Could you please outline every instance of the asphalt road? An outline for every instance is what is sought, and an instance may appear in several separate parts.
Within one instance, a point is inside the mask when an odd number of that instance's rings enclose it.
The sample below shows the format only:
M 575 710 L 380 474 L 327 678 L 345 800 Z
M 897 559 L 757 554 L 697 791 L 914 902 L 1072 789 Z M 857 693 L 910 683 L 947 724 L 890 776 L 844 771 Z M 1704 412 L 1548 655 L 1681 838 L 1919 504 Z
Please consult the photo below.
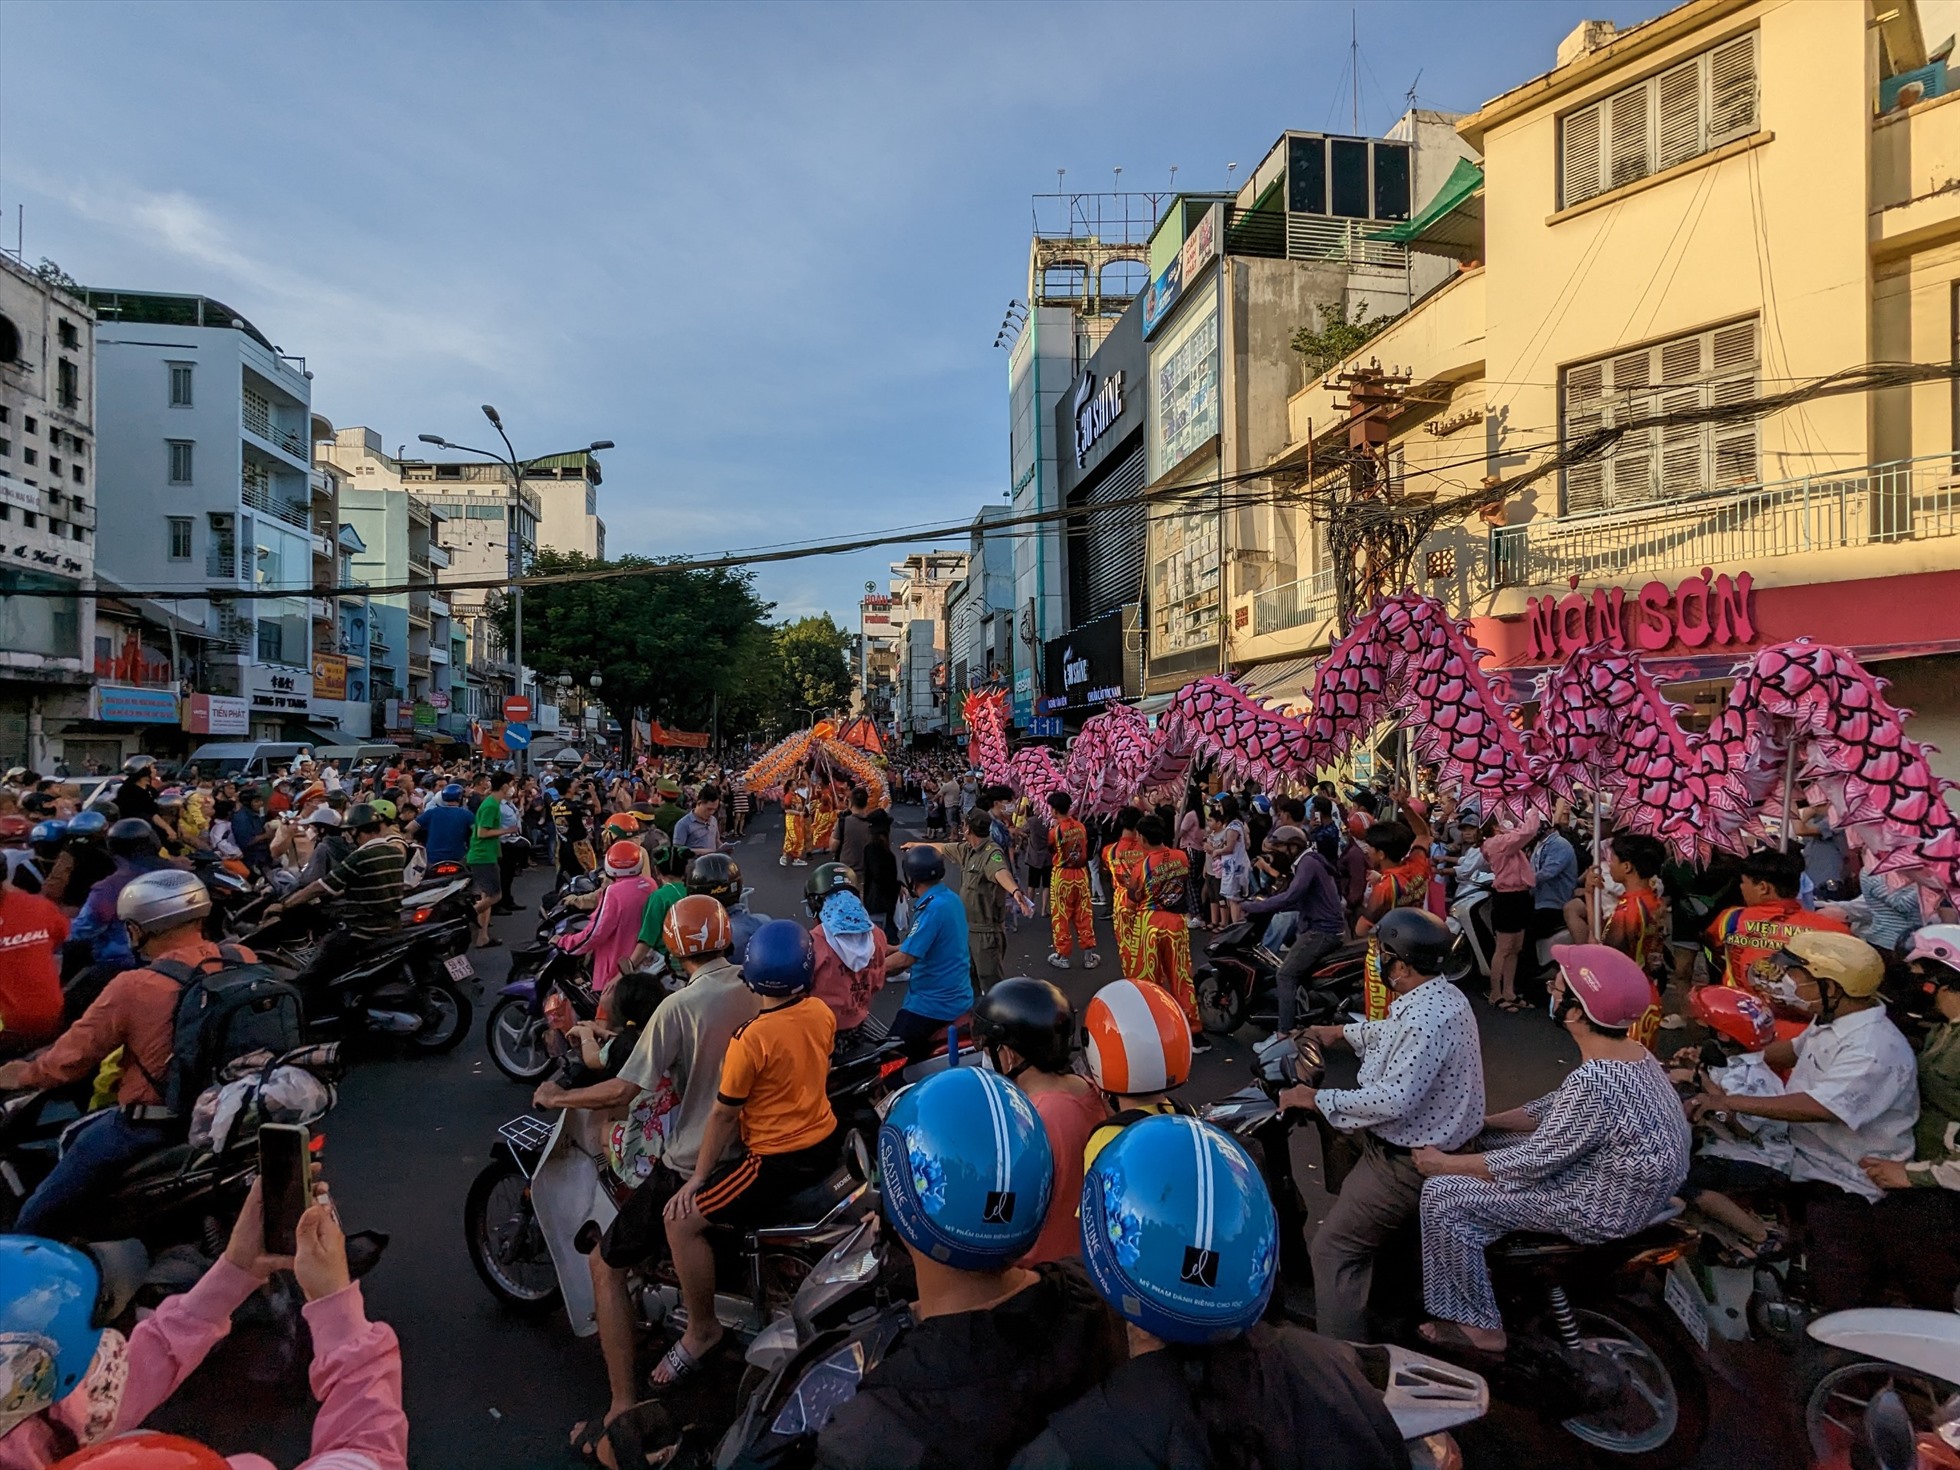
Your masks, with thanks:
M 469 1039 L 445 1057 L 374 1056 L 354 1068 L 326 1125 L 326 1171 L 347 1228 L 386 1230 L 391 1246 L 365 1287 L 370 1316 L 393 1324 L 402 1341 L 412 1464 L 418 1470 L 515 1470 L 574 1463 L 565 1445 L 569 1427 L 606 1402 L 597 1338 L 574 1339 L 562 1311 L 527 1318 L 501 1308 L 475 1276 L 463 1241 L 462 1204 L 504 1121 L 529 1111 L 529 1091 L 503 1077 L 489 1061 L 481 1030 L 513 945 L 528 942 L 546 875 L 535 870 L 520 879 L 518 894 L 532 907 L 496 925 L 506 949 L 474 952 L 487 981 Z M 217 1351 L 153 1422 L 201 1437 L 227 1453 L 254 1451 L 291 1466 L 307 1455 L 312 1405 L 300 1401 L 293 1379 L 264 1385 L 263 1338 L 242 1333 Z M 1715 1385 L 1715 1428 L 1696 1464 L 1714 1470 L 1784 1470 L 1800 1463 L 1784 1359 L 1760 1354 L 1732 1367 L 1740 1386 Z M 1551 1089 L 1576 1060 L 1576 1048 L 1541 1014 L 1503 1015 L 1479 1004 L 1490 1109 L 1506 1108 Z M 1502 1408 L 1460 1436 L 1472 1467 L 1578 1464 L 1577 1444 L 1518 1410 Z M 770 810 L 737 852 L 757 910 L 776 917 L 802 916 L 801 887 L 809 869 L 779 867 L 780 817 Z M 1045 921 L 1034 921 L 1009 936 L 1010 971 L 1054 978 L 1080 1006 L 1116 969 L 1052 971 L 1043 963 L 1050 948 Z M 1251 1057 L 1248 1031 L 1199 1057 L 1184 1096 L 1195 1103 L 1243 1086 Z M 1295 1164 L 1317 1220 L 1326 1203 L 1317 1188 L 1318 1144 L 1303 1140 Z M 918 808 L 899 809 L 899 838 L 917 836 Z M 902 992 L 894 986 L 880 1011 L 894 1010 Z M 1114 958 L 1105 924 L 1103 953 Z

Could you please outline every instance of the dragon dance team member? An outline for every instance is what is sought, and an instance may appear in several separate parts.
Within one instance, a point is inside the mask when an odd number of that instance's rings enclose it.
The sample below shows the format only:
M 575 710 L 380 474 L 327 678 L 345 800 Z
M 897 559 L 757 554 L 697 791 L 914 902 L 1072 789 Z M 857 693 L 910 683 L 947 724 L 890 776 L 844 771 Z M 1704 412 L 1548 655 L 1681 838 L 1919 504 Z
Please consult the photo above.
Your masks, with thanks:
M 1104 862 L 1110 876 L 1112 923 L 1116 933 L 1119 961 L 1124 976 L 1134 977 L 1139 973 L 1140 955 L 1137 913 L 1131 896 L 1130 871 L 1142 855 L 1144 844 L 1137 834 L 1137 824 L 1143 813 L 1133 806 L 1126 806 L 1117 813 L 1117 839 L 1104 847 Z
M 1167 846 L 1169 833 L 1162 819 L 1152 813 L 1137 820 L 1136 834 L 1145 847 L 1129 868 L 1131 899 L 1136 912 L 1137 978 L 1157 985 L 1176 999 L 1190 1027 L 1194 1053 L 1209 1051 L 1196 1006 L 1187 916 L 1190 867 L 1182 851 Z
M 809 793 L 801 778 L 801 773 L 794 773 L 783 791 L 784 835 L 781 855 L 778 862 L 780 866 L 807 865 L 806 854 L 810 847 L 809 814 Z
M 815 784 L 811 800 L 811 822 L 808 843 L 809 850 L 829 852 L 833 841 L 839 812 L 833 781 L 827 778 Z
M 1767 849 L 1753 853 L 1743 861 L 1740 878 L 1742 905 L 1722 910 L 1709 929 L 1709 938 L 1722 957 L 1722 983 L 1763 992 L 1782 974 L 1771 958 L 1787 949 L 1792 938 L 1805 931 L 1850 932 L 1839 918 L 1803 909 L 1798 897 L 1802 876 L 1802 860 L 1798 852 Z
M 1089 876 L 1091 845 L 1085 824 L 1071 816 L 1072 799 L 1067 792 L 1058 790 L 1050 794 L 1046 801 L 1054 815 L 1050 833 L 1053 868 L 1049 886 L 1053 950 L 1047 962 L 1056 969 L 1070 969 L 1070 957 L 1078 943 L 1082 949 L 1084 969 L 1094 969 L 1101 963 L 1093 922 Z

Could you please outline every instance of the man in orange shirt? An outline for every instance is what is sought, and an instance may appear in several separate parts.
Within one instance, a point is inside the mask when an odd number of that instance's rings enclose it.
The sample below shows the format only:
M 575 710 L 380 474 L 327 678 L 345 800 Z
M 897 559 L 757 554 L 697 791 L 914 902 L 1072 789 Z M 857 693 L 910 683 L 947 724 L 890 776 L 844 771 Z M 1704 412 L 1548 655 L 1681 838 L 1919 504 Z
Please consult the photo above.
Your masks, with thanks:
M 138 876 L 123 889 L 116 908 L 145 967 L 125 971 L 111 980 L 88 1010 L 39 1058 L 0 1065 L 0 1090 L 42 1090 L 93 1076 L 103 1059 L 120 1047 L 126 1052 L 115 1109 L 105 1109 L 72 1136 L 58 1164 L 23 1204 L 15 1229 L 21 1233 L 44 1234 L 136 1159 L 166 1144 L 183 1125 L 164 1111 L 160 1084 L 169 1074 L 174 1052 L 174 1020 L 183 984 L 150 966 L 167 959 L 195 969 L 221 958 L 221 947 L 204 939 L 201 925 L 212 907 L 208 891 L 192 873 L 169 869 Z M 250 952 L 231 949 L 237 963 L 252 962 Z
M 1150 813 L 1137 820 L 1136 834 L 1144 848 L 1129 868 L 1130 895 L 1137 913 L 1136 934 L 1139 973 L 1134 978 L 1158 985 L 1177 1001 L 1191 1029 L 1193 1052 L 1209 1051 L 1196 1005 L 1187 917 L 1191 876 L 1188 860 L 1180 850 L 1167 846 L 1169 833 L 1162 818 Z
M 64 1000 L 56 957 L 69 932 L 69 922 L 53 902 L 17 887 L 10 879 L 4 864 L 0 864 L 0 1056 L 19 1056 L 51 1041 L 60 1028 Z
M 759 1014 L 736 1030 L 725 1055 L 716 1101 L 708 1117 L 694 1173 L 669 1200 L 665 1210 L 667 1237 L 687 1317 L 687 1330 L 654 1370 L 657 1386 L 690 1377 L 723 1339 L 714 1308 L 715 1265 L 706 1231 L 711 1223 L 751 1227 L 769 1222 L 784 1201 L 827 1176 L 838 1156 L 837 1121 L 825 1093 L 837 1019 L 829 1006 L 813 995 L 814 949 L 810 934 L 792 919 L 761 924 L 747 946 L 741 977 L 763 1000 Z M 739 1128 L 742 1151 L 735 1158 L 719 1162 Z
M 1798 898 L 1803 869 L 1800 853 L 1766 849 L 1750 854 L 1741 865 L 1740 888 L 1743 903 L 1718 914 L 1708 934 L 1722 962 L 1721 983 L 1767 994 L 1780 974 L 1769 958 L 1786 947 L 1791 936 L 1811 929 L 1847 934 L 1847 926 L 1836 918 L 1803 909 Z
M 1118 838 L 1103 849 L 1104 862 L 1111 878 L 1111 913 L 1122 972 L 1126 978 L 1138 978 L 1141 954 L 1139 920 L 1133 900 L 1131 881 L 1135 865 L 1141 858 L 1145 845 L 1138 835 L 1137 829 L 1142 813 L 1134 806 L 1124 806 L 1117 815 Z
M 1072 798 L 1068 792 L 1056 790 L 1046 800 L 1054 815 L 1050 833 L 1054 869 L 1050 882 L 1052 950 L 1048 963 L 1057 969 L 1069 969 L 1071 952 L 1080 944 L 1085 969 L 1095 969 L 1101 961 L 1094 929 L 1089 880 L 1090 843 L 1086 825 L 1071 816 Z
M 1404 819 L 1379 822 L 1369 825 L 1361 840 L 1370 853 L 1370 867 L 1375 870 L 1356 930 L 1363 935 L 1392 908 L 1425 906 L 1435 869 L 1430 853 L 1434 835 L 1425 815 L 1407 800 L 1399 800 Z

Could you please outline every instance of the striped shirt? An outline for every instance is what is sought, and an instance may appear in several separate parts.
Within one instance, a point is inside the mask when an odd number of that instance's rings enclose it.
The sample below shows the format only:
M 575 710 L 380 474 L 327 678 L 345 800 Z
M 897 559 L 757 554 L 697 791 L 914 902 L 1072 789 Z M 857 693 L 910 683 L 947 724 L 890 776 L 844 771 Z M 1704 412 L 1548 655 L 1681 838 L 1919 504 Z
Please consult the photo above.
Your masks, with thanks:
M 357 937 L 378 937 L 399 931 L 406 855 L 400 841 L 379 836 L 358 847 L 320 881 L 339 901 L 339 920 Z

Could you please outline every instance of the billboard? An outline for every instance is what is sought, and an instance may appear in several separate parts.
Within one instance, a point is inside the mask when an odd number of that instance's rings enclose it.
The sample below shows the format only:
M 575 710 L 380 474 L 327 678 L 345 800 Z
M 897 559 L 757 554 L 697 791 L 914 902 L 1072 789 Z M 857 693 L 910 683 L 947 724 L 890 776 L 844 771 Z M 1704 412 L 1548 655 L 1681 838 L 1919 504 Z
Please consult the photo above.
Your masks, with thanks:
M 313 656 L 313 697 L 325 700 L 342 701 L 346 699 L 348 663 L 344 656 L 317 651 Z
M 113 685 L 96 685 L 92 691 L 95 708 L 92 718 L 109 723 L 158 724 L 176 725 L 179 720 L 178 697 L 174 691 Z
M 1130 650 L 1124 627 L 1133 613 L 1133 606 L 1113 611 L 1046 643 L 1044 665 L 1044 697 L 1039 704 L 1040 714 L 1083 716 L 1098 711 L 1107 703 L 1134 696 L 1140 692 L 1134 653 Z
M 250 706 L 247 700 L 241 697 L 206 694 L 192 694 L 185 702 L 183 727 L 191 733 L 213 735 L 246 735 L 250 728 Z
M 1149 473 L 1152 481 L 1169 471 L 1220 431 L 1220 364 L 1218 314 L 1216 300 L 1194 303 L 1185 319 L 1151 353 L 1152 405 L 1153 419 Z
M 1144 336 L 1149 337 L 1167 317 L 1188 288 L 1194 286 L 1205 267 L 1217 257 L 1223 205 L 1215 204 L 1199 218 L 1174 257 L 1146 290 L 1143 323 Z

